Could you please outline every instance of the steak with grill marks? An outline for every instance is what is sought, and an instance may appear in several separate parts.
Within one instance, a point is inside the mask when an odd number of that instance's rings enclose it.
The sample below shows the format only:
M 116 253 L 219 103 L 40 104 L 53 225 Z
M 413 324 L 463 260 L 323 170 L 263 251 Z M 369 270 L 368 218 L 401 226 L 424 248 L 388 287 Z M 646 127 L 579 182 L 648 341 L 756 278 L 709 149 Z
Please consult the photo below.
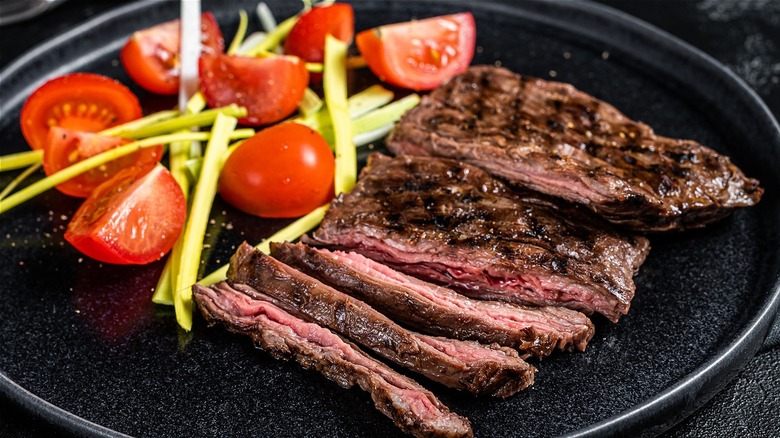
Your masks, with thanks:
M 251 287 L 244 292 L 253 296 L 255 290 L 274 298 L 277 305 L 286 311 L 332 329 L 385 358 L 395 362 L 446 386 L 467 391 L 475 395 L 489 395 L 504 398 L 532 385 L 535 369 L 521 358 L 515 350 L 497 345 L 482 345 L 476 342 L 429 336 L 409 331 L 400 326 L 365 303 L 338 291 L 266 255 L 244 243 L 232 257 L 227 277 L 230 284 L 237 288 L 245 285 Z
M 588 318 L 580 312 L 560 307 L 547 306 L 543 307 L 525 306 L 496 301 L 473 300 L 449 289 L 419 280 L 353 252 L 331 251 L 302 244 L 271 243 L 271 253 L 273 257 L 341 291 L 364 301 L 397 321 L 422 332 L 463 340 L 470 339 L 485 343 L 496 343 L 530 353 L 540 357 L 548 355 L 556 348 L 568 350 L 575 348 L 583 351 L 594 332 L 594 327 Z
M 353 191 L 334 200 L 319 228 L 303 242 L 357 252 L 409 274 L 453 287 L 471 297 L 541 305 L 559 305 L 588 313 L 599 312 L 614 322 L 627 312 L 635 289 L 633 277 L 650 249 L 646 238 L 618 231 L 592 213 L 575 205 L 534 193 L 522 193 L 512 190 L 479 168 L 452 160 L 420 156 L 403 156 L 395 158 L 373 154 Z
M 659 136 L 647 125 L 630 119 L 610 105 L 567 84 L 521 76 L 503 68 L 478 65 L 440 86 L 404 115 L 387 141 L 387 147 L 395 154 L 433 155 L 465 161 L 513 183 L 584 205 L 611 221 L 638 231 L 660 231 L 700 227 L 724 217 L 735 208 L 753 205 L 759 201 L 763 191 L 756 180 L 748 178 L 728 158 L 697 142 Z
M 401 430 L 419 437 L 469 437 L 473 435 L 469 420 L 449 411 L 433 394 L 411 379 L 398 373 L 382 363 L 370 357 L 356 346 L 324 327 L 301 320 L 275 305 L 270 297 L 262 298 L 256 290 L 253 297 L 222 282 L 211 287 L 193 285 L 193 297 L 205 319 L 212 325 L 219 323 L 231 331 L 250 336 L 256 344 L 276 359 L 295 359 L 302 367 L 315 370 L 330 380 L 345 388 L 357 385 L 370 394 L 377 409 L 392 420 Z

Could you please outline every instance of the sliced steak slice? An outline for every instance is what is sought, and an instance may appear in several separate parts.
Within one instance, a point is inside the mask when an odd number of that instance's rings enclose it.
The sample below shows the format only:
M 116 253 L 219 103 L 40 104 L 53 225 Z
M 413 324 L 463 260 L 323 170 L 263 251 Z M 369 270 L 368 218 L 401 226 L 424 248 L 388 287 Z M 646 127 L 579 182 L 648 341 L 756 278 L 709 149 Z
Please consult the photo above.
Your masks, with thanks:
M 403 431 L 419 437 L 469 437 L 473 436 L 469 420 L 451 412 L 430 392 L 417 383 L 367 355 L 357 347 L 326 328 L 302 320 L 286 312 L 268 300 L 254 299 L 223 282 L 208 288 L 198 285 L 193 285 L 193 297 L 206 320 L 212 325 L 219 323 L 231 331 L 250 336 L 257 345 L 276 359 L 294 359 L 305 368 L 315 370 L 330 380 L 345 388 L 357 385 L 370 394 L 377 409 L 392 420 Z
M 758 202 L 763 192 L 758 181 L 748 178 L 726 157 L 694 141 L 657 136 L 649 126 L 629 119 L 612 106 L 567 84 L 521 76 L 503 68 L 486 66 L 471 68 L 424 97 L 419 105 L 405 114 L 387 141 L 387 147 L 395 154 L 433 155 L 465 161 L 514 183 L 585 205 L 611 221 L 636 230 L 659 231 L 700 227 L 723 217 L 736 207 L 751 206 Z
M 321 225 L 305 242 L 355 251 L 409 274 L 453 287 L 471 297 L 540 305 L 559 305 L 588 313 L 599 312 L 614 322 L 627 312 L 635 289 L 633 277 L 649 250 L 648 239 L 619 232 L 590 212 L 572 204 L 533 193 L 521 193 L 511 190 L 479 168 L 458 161 L 422 156 L 402 156 L 393 159 L 374 153 L 353 191 L 334 200 Z
M 533 384 L 535 368 L 523 360 L 515 350 L 497 345 L 484 346 L 476 342 L 428 336 L 412 332 L 400 326 L 365 303 L 336 290 L 256 250 L 244 243 L 231 259 L 227 282 L 236 285 L 241 284 L 251 287 L 244 293 L 251 294 L 256 290 L 275 299 L 275 303 L 286 311 L 332 329 L 383 357 L 408 368 L 446 386 L 467 391 L 475 395 L 490 395 L 498 397 L 507 397 Z
M 353 252 L 330 251 L 301 244 L 283 243 L 271 243 L 271 253 L 273 257 L 343 292 L 362 300 L 394 319 L 422 332 L 458 339 L 498 344 L 528 352 L 540 357 L 549 355 L 556 347 L 563 350 L 577 349 L 583 352 L 594 331 L 594 327 L 588 318 L 580 312 L 560 307 L 530 307 L 495 301 L 472 300 L 449 289 L 416 279 Z

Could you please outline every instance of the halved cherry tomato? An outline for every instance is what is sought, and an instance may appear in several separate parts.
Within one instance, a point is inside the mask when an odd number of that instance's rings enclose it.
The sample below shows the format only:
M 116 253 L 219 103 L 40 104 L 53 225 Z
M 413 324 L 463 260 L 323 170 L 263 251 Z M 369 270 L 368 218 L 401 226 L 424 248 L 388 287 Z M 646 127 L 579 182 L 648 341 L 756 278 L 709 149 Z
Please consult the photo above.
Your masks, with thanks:
M 301 216 L 328 202 L 334 195 L 333 183 L 335 163 L 333 154 L 320 134 L 308 127 L 297 123 L 283 123 L 262 130 L 239 146 L 227 159 L 219 178 L 219 193 L 230 204 L 245 212 L 262 217 L 288 218 Z
M 120 53 L 120 59 L 129 76 L 141 87 L 151 92 L 159 94 L 172 95 L 177 93 L 179 89 L 180 63 L 179 58 L 181 20 L 176 19 L 134 33 L 122 49 Z M 218 24 L 212 13 L 206 12 L 201 15 L 201 32 L 202 52 L 213 55 L 224 52 L 224 39 Z
M 74 247 L 87 256 L 102 262 L 118 264 L 145 264 L 159 259 L 170 250 L 179 236 L 186 218 L 186 203 L 181 189 L 167 169 L 159 164 L 127 167 L 96 188 L 75 213 L 64 236 Z
M 469 66 L 474 54 L 476 35 L 475 23 L 471 13 L 455 14 L 382 26 L 361 32 L 356 36 L 356 44 L 371 70 L 382 80 L 394 85 L 417 90 L 433 89 L 446 79 L 462 72 Z
M 28 98 L 21 111 L 20 122 L 23 135 L 32 149 L 42 149 L 46 144 L 49 128 L 55 126 L 87 132 L 97 132 L 141 117 L 142 111 L 138 98 L 126 87 L 114 79 L 92 73 L 73 73 L 56 78 L 45 83 Z
M 224 55 L 211 56 L 203 54 L 200 58 L 200 79 L 201 89 L 209 106 L 213 108 L 233 104 L 246 107 L 248 115 L 239 122 L 249 125 L 266 125 L 283 119 L 295 111 L 303 97 L 309 78 L 304 62 L 300 58 L 291 56 L 272 56 L 259 58 Z
M 44 150 L 43 163 L 44 170 L 47 176 L 85 159 L 102 152 L 130 142 L 130 140 L 56 127 L 52 127 L 49 131 L 49 140 Z M 120 170 L 134 164 L 154 164 L 160 161 L 163 154 L 163 146 L 157 146 L 143 149 L 110 162 L 100 167 L 84 173 L 55 187 L 67 195 L 85 198 L 99 185 L 110 178 Z
M 285 40 L 284 49 L 285 54 L 297 56 L 308 62 L 323 62 L 324 56 L 325 36 L 329 34 L 346 43 L 350 43 L 354 34 L 354 13 L 351 5 L 343 3 L 334 3 L 328 5 L 316 6 L 303 13 L 291 30 Z

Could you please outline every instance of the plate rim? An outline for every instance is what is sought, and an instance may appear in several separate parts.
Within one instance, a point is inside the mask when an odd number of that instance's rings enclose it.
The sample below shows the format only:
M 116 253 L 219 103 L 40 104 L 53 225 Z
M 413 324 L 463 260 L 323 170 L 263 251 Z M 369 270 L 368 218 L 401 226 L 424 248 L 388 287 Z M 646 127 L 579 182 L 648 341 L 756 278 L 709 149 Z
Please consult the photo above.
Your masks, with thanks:
M 780 308 L 780 275 L 770 287 L 759 310 L 740 331 L 736 339 L 717 350 L 711 357 L 690 373 L 649 398 L 611 417 L 563 435 L 569 437 L 613 436 L 634 433 L 650 436 L 659 434 L 675 425 L 715 396 L 759 350 Z M 775 140 L 775 153 L 780 154 L 780 125 L 760 96 L 732 71 L 703 51 L 640 19 L 606 5 L 587 1 L 546 2 L 542 0 L 529 0 L 519 3 L 508 0 L 488 0 L 479 3 L 477 7 L 515 14 L 523 12 L 527 18 L 540 22 L 560 20 L 532 10 L 536 8 L 562 8 L 577 12 L 590 19 L 604 19 L 617 30 L 639 37 L 645 41 L 632 44 L 646 45 L 649 41 L 660 46 L 666 52 L 690 59 L 694 67 L 730 86 L 750 109 L 762 119 L 758 123 L 766 124 Z M 25 410 L 68 432 L 104 437 L 124 437 L 128 435 L 90 421 L 48 402 L 11 379 L 0 369 L 0 393 Z M 104 23 L 113 21 L 122 15 L 151 7 L 163 0 L 143 0 L 110 10 L 84 21 L 68 31 L 45 41 L 26 52 L 0 71 L 0 82 L 21 70 L 36 58 L 70 39 Z M 572 32 L 585 35 L 593 39 L 606 41 L 609 31 L 589 29 L 579 24 Z M 8 102 L 0 104 L 0 114 L 5 112 Z M 453 3 L 469 6 L 471 2 L 458 0 Z

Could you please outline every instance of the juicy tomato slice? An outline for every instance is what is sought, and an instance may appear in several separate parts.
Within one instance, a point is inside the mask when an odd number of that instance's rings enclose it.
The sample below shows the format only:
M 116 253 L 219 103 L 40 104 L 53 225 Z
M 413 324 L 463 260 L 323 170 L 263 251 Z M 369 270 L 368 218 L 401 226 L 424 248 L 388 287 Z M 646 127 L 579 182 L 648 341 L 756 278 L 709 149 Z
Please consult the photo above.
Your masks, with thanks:
M 99 261 L 115 264 L 145 264 L 159 259 L 170 250 L 178 238 L 186 218 L 186 202 L 181 189 L 167 169 L 159 164 L 127 167 L 96 188 L 75 213 L 65 233 L 65 239 L 83 254 Z
M 49 128 L 55 126 L 89 132 L 97 132 L 141 117 L 142 111 L 138 98 L 126 87 L 114 79 L 92 73 L 73 73 L 56 78 L 45 83 L 28 98 L 21 111 L 20 122 L 23 136 L 33 149 L 41 149 L 46 145 Z
M 246 107 L 248 115 L 238 121 L 244 124 L 257 126 L 273 123 L 283 119 L 295 111 L 303 97 L 309 76 L 304 63 L 300 58 L 291 56 L 272 56 L 259 58 L 224 55 L 201 55 L 199 64 L 201 90 L 209 106 L 213 108 L 233 104 Z
M 284 50 L 286 54 L 297 56 L 308 62 L 323 62 L 324 56 L 325 36 L 329 34 L 346 43 L 350 43 L 354 34 L 354 13 L 351 5 L 343 3 L 335 3 L 327 5 L 316 6 L 303 13 L 285 39 Z
M 46 174 L 50 175 L 56 172 L 94 155 L 130 142 L 131 140 L 57 127 L 52 127 L 49 131 L 49 136 L 47 144 L 44 150 L 43 165 Z M 158 146 L 149 148 L 144 148 L 134 153 L 112 161 L 98 168 L 88 171 L 55 187 L 67 195 L 85 198 L 99 185 L 109 179 L 120 170 L 135 164 L 154 164 L 160 161 L 163 155 L 163 146 Z
M 120 59 L 129 76 L 140 86 L 148 91 L 159 94 L 170 95 L 178 93 L 179 87 L 180 65 L 179 57 L 181 24 L 179 18 L 134 33 L 123 47 L 120 53 Z M 212 13 L 206 12 L 201 15 L 201 40 L 203 53 L 214 54 L 222 53 L 224 49 L 224 39 L 218 24 Z
M 361 32 L 356 37 L 356 44 L 372 72 L 382 80 L 394 85 L 415 90 L 427 90 L 435 88 L 444 80 L 465 71 L 473 59 L 476 39 L 476 29 L 474 19 L 471 13 L 455 14 L 382 26 Z
M 326 203 L 334 196 L 333 182 L 335 167 L 334 155 L 320 134 L 308 127 L 297 123 L 283 123 L 262 130 L 241 144 L 226 160 L 219 179 L 219 193 L 230 204 L 247 213 L 263 217 L 288 218 L 301 216 Z

